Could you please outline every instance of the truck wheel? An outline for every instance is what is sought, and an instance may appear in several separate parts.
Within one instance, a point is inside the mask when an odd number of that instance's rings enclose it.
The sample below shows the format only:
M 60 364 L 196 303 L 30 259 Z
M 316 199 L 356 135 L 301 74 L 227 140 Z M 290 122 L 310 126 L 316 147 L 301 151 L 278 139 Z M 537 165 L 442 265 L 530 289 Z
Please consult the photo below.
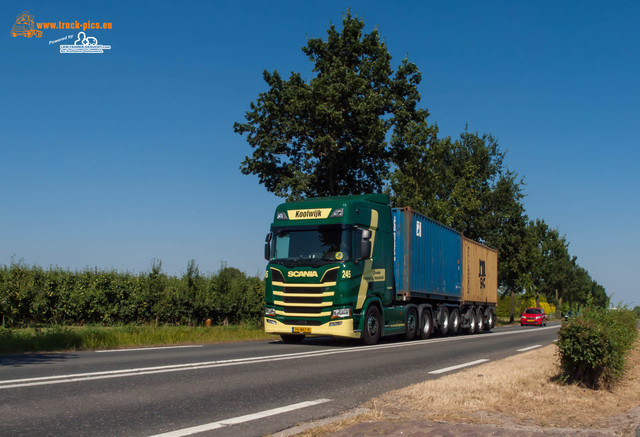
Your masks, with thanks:
M 460 317 L 459 310 L 456 308 L 451 311 L 450 316 L 450 323 L 449 321 L 450 332 L 453 336 L 459 334 L 460 330 Z
M 468 334 L 470 334 L 470 335 L 475 333 L 476 325 L 476 313 L 475 309 L 470 309 L 468 313 L 469 320 L 469 324 L 468 328 L 466 328 Z
M 475 333 L 479 333 L 483 331 L 484 325 L 484 313 L 482 307 L 478 307 L 476 310 L 476 326 Z
M 304 335 L 285 334 L 281 334 L 280 336 L 282 340 L 286 343 L 291 344 L 297 344 L 302 342 L 305 337 Z
M 431 334 L 433 323 L 432 314 L 430 309 L 426 308 L 422 310 L 420 321 L 420 327 L 419 332 L 420 338 L 424 339 L 428 339 Z
M 417 309 L 413 307 L 408 309 L 406 318 L 405 323 L 405 338 L 408 340 L 412 340 L 415 336 L 418 330 L 418 318 Z
M 449 312 L 447 307 L 442 307 L 440 311 L 439 324 L 439 331 L 442 336 L 446 336 L 448 332 L 449 328 L 450 321 L 449 316 Z
M 495 321 L 494 320 L 494 316 L 493 311 L 490 307 L 485 310 L 485 324 L 484 328 L 486 331 L 490 331 L 494 326 Z
M 380 312 L 375 305 L 371 305 L 368 309 L 366 313 L 365 320 L 365 324 L 363 334 L 363 340 L 366 345 L 373 345 L 377 343 L 379 339 L 381 334 L 382 324 Z

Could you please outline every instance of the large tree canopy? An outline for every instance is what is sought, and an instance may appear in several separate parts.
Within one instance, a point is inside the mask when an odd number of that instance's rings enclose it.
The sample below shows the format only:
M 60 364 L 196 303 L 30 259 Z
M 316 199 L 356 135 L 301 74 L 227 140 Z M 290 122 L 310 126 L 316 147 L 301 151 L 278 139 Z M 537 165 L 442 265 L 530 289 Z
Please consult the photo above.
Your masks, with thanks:
M 363 34 L 364 22 L 349 12 L 343 17 L 343 28 L 341 33 L 333 25 L 327 30 L 328 40 L 310 39 L 302 50 L 313 63 L 314 77 L 307 81 L 298 73 L 292 73 L 287 81 L 277 72 L 264 72 L 264 79 L 270 89 L 260 94 L 245 115 L 246 122 L 233 124 L 235 132 L 247 135 L 247 141 L 254 150 L 253 155 L 242 162 L 241 171 L 245 174 L 256 174 L 267 190 L 290 200 L 317 195 L 339 195 L 381 191 L 388 178 L 391 165 L 404 146 L 404 141 L 394 141 L 391 146 L 386 140 L 388 133 L 394 130 L 396 138 L 401 138 L 404 126 L 415 120 L 427 118 L 428 112 L 415 107 L 420 98 L 417 88 L 421 78 L 416 66 L 404 59 L 395 73 L 391 67 L 391 57 L 377 30 Z

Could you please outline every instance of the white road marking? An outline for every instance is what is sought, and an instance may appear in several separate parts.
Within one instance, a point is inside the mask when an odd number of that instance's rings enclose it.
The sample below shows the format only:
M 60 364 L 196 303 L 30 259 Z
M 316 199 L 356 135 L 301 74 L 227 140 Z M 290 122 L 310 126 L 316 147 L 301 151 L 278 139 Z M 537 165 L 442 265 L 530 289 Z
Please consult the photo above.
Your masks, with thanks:
M 427 373 L 432 374 L 439 374 L 471 366 L 489 361 L 489 359 L 480 359 L 475 361 L 474 361 L 457 365 L 437 370 L 429 372 Z
M 523 352 L 527 351 L 541 347 L 543 346 L 541 345 L 534 345 L 532 346 L 516 350 L 518 351 L 516 352 Z
M 318 400 L 302 402 L 283 407 L 273 409 L 238 417 L 211 423 L 178 430 L 152 436 L 150 437 L 181 437 L 212 430 L 224 427 L 243 423 L 296 410 L 325 403 L 330 401 L 330 399 L 318 399 Z
M 373 350 L 413 347 L 420 345 L 444 342 L 489 339 L 499 336 L 512 335 L 525 335 L 549 329 L 558 329 L 560 325 L 556 325 L 532 330 L 518 330 L 494 333 L 487 335 L 472 335 L 429 339 L 408 342 L 377 345 L 343 349 L 329 349 L 317 351 L 236 359 L 151 367 L 116 370 L 52 376 L 9 380 L 0 381 L 0 390 L 5 389 L 87 381 L 124 377 L 166 373 L 181 371 L 206 369 L 211 368 L 279 361 L 340 354 L 367 352 Z
M 98 350 L 97 349 L 96 353 L 107 353 L 120 352 L 143 351 L 160 350 L 165 349 L 169 349 L 192 348 L 202 348 L 204 345 L 184 345 L 182 346 L 175 346 L 153 347 L 134 348 L 122 349 Z

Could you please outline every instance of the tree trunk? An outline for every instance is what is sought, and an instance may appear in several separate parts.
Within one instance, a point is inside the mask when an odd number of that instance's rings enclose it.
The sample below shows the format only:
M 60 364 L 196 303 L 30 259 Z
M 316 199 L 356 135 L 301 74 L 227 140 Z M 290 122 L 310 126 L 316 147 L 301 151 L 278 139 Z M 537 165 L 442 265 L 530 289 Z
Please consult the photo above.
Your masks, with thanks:
M 556 296 L 558 304 L 557 308 L 556 309 L 556 316 L 559 318 L 563 317 L 562 316 L 562 297 L 557 295 L 559 294 L 557 288 L 556 291 Z
M 537 291 L 536 296 L 536 307 L 539 308 L 540 306 L 539 298 L 539 294 Z
M 511 299 L 510 304 L 511 302 L 510 309 L 510 323 L 514 323 L 515 302 L 515 292 L 513 291 L 511 291 Z

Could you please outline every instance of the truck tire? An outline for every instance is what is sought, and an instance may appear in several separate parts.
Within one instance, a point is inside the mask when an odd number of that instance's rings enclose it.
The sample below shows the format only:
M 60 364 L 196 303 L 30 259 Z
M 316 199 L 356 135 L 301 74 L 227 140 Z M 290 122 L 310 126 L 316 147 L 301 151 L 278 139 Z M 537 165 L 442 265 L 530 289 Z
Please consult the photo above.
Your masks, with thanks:
M 476 313 L 475 308 L 472 308 L 468 310 L 469 325 L 466 329 L 467 333 L 470 335 L 475 333 L 476 325 Z
M 418 315 L 416 307 L 412 307 L 407 310 L 407 313 L 405 323 L 405 336 L 406 340 L 412 340 L 416 336 L 418 329 Z
M 485 320 L 484 329 L 485 331 L 489 331 L 493 328 L 495 323 L 493 309 L 488 307 L 485 311 Z
M 286 343 L 291 344 L 296 344 L 300 343 L 304 340 L 305 336 L 303 335 L 285 334 L 281 334 L 280 336 L 282 340 Z
M 440 314 L 438 322 L 438 325 L 439 331 L 442 336 L 446 336 L 449 330 L 450 321 L 448 308 L 443 306 L 440 310 Z
M 484 312 L 482 307 L 478 307 L 476 310 L 476 326 L 475 333 L 479 333 L 483 331 L 484 325 Z
M 364 344 L 369 345 L 374 345 L 378 342 L 381 335 L 382 325 L 382 321 L 380 312 L 375 305 L 371 305 L 368 309 L 365 316 L 365 322 L 363 332 L 363 340 Z
M 449 330 L 451 335 L 455 335 L 459 334 L 460 330 L 461 323 L 460 322 L 460 314 L 458 309 L 454 308 L 450 313 L 450 325 Z
M 431 335 L 433 324 L 432 314 L 430 308 L 423 308 L 420 319 L 420 325 L 419 334 L 421 339 L 428 339 Z

